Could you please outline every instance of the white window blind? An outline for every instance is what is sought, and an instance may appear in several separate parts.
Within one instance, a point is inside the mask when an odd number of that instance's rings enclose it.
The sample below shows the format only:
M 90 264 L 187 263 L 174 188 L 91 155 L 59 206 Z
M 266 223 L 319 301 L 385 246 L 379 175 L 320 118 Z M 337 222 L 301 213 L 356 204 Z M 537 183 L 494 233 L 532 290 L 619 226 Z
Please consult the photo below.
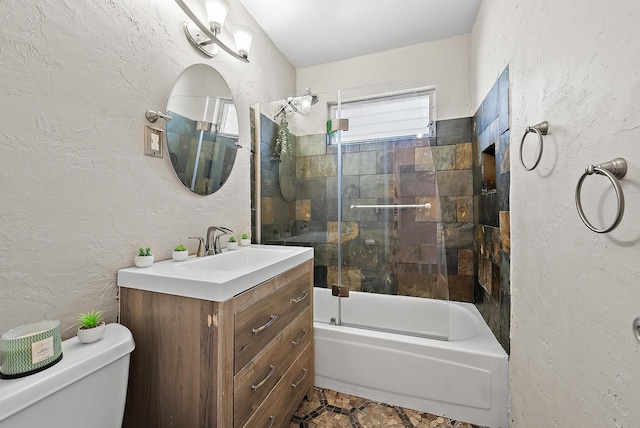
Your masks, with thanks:
M 219 105 L 216 106 L 216 115 L 215 119 L 219 126 L 219 132 L 223 134 L 238 135 L 238 125 L 236 109 L 232 99 L 218 98 Z
M 433 130 L 431 113 L 432 109 L 433 95 L 432 91 L 425 91 L 417 94 L 399 95 L 373 98 L 362 100 L 342 102 L 340 118 L 349 119 L 349 130 L 341 133 L 342 143 L 358 143 L 391 139 L 396 138 L 422 136 L 429 136 Z M 332 117 L 337 118 L 337 106 L 332 106 Z

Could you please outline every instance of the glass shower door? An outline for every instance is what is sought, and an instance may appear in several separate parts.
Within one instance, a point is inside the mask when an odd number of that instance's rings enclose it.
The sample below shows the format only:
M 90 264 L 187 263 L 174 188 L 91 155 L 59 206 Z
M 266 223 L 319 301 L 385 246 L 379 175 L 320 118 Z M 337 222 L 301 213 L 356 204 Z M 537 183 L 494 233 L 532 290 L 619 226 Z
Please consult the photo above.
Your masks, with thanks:
M 258 236 L 262 244 L 310 246 L 315 249 L 314 286 L 324 289 L 316 293 L 314 319 L 318 321 L 444 339 L 449 335 L 448 292 L 444 240 L 432 150 L 435 145 L 433 109 L 433 90 L 415 90 L 403 84 L 384 85 L 316 94 L 316 102 L 307 110 L 298 107 L 295 97 L 257 105 L 254 117 L 256 159 L 253 163 L 260 171 L 256 176 L 254 203 Z M 330 290 L 334 284 L 350 291 L 350 297 L 333 297 Z M 349 119 L 349 130 L 337 130 L 344 124 L 340 119 Z
M 339 91 L 337 105 L 329 111 L 332 118 L 344 126 L 347 118 L 349 129 L 337 131 L 328 144 L 335 145 L 338 169 L 337 188 L 341 189 L 338 201 L 338 218 L 335 224 L 328 224 L 329 238 L 340 242 L 335 283 L 350 290 L 368 294 L 352 293 L 349 298 L 338 297 L 339 324 L 447 340 L 449 333 L 449 314 L 445 251 L 432 149 L 436 141 L 433 131 L 432 90 L 414 90 L 401 83 Z M 409 297 L 429 298 L 435 300 L 415 299 Z

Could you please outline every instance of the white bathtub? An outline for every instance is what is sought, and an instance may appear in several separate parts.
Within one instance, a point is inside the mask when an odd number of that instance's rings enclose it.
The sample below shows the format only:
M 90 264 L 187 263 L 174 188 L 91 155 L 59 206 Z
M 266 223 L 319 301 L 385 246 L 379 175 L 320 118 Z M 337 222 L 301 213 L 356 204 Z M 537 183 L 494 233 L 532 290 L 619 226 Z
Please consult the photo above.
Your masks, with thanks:
M 329 318 L 337 316 L 337 304 L 329 289 L 314 288 L 315 382 L 316 386 L 475 424 L 495 428 L 508 428 L 508 357 L 473 304 L 398 296 L 389 296 L 367 293 L 351 292 L 350 297 L 342 300 L 342 321 L 363 324 L 368 323 L 362 317 L 371 317 L 373 321 L 393 330 L 411 329 L 417 335 L 438 336 L 448 333 L 448 341 L 328 324 Z M 402 326 L 403 321 L 420 325 Z M 431 323 L 433 328 L 425 327 L 424 323 Z

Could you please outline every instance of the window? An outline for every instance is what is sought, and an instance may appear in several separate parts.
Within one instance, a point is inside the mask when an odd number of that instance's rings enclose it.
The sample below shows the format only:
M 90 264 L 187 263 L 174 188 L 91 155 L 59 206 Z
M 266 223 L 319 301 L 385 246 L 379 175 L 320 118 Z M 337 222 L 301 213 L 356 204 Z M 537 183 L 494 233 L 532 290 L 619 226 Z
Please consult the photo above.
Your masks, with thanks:
M 342 133 L 341 138 L 342 143 L 362 143 L 393 139 L 414 138 L 418 135 L 425 137 L 435 135 L 432 113 L 435 91 L 431 89 L 414 92 L 374 97 L 363 99 L 342 102 L 340 116 L 349 120 L 349 130 Z M 338 118 L 338 105 L 331 105 L 331 119 Z M 335 138 L 331 138 L 331 144 L 336 144 Z
M 218 124 L 218 133 L 233 135 L 238 136 L 238 120 L 235 105 L 232 99 L 224 98 L 217 98 L 214 116 L 215 123 Z

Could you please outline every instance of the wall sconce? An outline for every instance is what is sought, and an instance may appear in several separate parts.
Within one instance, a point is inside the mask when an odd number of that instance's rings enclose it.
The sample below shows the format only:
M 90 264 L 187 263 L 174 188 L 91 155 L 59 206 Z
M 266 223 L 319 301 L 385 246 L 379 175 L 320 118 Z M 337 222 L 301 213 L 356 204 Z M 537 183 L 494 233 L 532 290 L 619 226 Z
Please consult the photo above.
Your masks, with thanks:
M 207 56 L 212 57 L 216 56 L 218 52 L 218 46 L 234 57 L 244 62 L 249 62 L 248 57 L 254 34 L 250 28 L 240 25 L 234 27 L 232 32 L 235 40 L 237 52 L 234 51 L 219 39 L 219 35 L 222 31 L 226 17 L 229 11 L 230 6 L 227 0 L 205 0 L 206 9 L 209 26 L 203 23 L 193 10 L 186 4 L 184 0 L 174 0 L 191 20 L 184 23 L 183 30 L 188 39 L 191 44 Z

